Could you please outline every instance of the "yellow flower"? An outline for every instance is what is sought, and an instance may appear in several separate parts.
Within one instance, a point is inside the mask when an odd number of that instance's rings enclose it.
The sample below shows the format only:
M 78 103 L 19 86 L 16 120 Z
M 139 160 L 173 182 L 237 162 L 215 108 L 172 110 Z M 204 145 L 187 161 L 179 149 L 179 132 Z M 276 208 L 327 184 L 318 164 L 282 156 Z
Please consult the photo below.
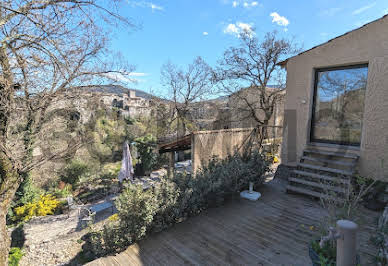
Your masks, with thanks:
M 30 219 L 35 216 L 44 216 L 53 214 L 56 209 L 60 204 L 60 202 L 52 195 L 48 194 L 46 195 L 41 195 L 39 199 L 37 201 L 25 204 L 25 205 L 15 208 L 16 219 L 26 221 Z
M 108 218 L 110 221 L 117 221 L 119 218 L 117 213 L 112 215 Z

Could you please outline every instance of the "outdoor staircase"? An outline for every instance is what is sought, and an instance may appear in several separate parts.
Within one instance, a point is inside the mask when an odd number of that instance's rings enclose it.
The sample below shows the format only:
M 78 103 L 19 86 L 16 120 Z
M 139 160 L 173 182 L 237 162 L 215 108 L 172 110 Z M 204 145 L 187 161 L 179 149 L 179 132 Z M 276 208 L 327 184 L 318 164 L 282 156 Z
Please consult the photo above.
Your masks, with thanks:
M 288 179 L 289 183 L 287 187 L 287 192 L 294 192 L 311 196 L 318 198 L 325 198 L 329 197 L 335 199 L 339 199 L 343 197 L 350 185 L 351 176 L 354 175 L 359 156 L 356 149 L 352 147 L 346 148 L 330 147 L 329 145 L 325 146 L 310 144 L 305 149 L 299 163 L 297 164 L 296 169 L 292 171 L 292 176 Z

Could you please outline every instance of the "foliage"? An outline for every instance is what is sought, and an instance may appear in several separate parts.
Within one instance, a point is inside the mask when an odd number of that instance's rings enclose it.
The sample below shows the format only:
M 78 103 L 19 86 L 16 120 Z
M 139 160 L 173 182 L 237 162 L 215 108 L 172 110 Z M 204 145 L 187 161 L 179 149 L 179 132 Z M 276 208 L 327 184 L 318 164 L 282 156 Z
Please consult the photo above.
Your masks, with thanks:
M 146 135 L 135 139 L 136 145 L 137 150 L 140 156 L 140 161 L 144 171 L 151 171 L 156 163 L 157 161 L 157 155 L 154 151 L 154 149 L 156 145 L 156 139 L 153 135 L 149 134 Z
M 376 265 L 379 265 L 384 266 L 388 265 L 388 261 L 386 255 L 388 252 L 387 253 L 386 239 L 388 235 L 388 223 L 386 222 L 382 222 L 382 224 L 377 227 L 376 234 L 372 236 L 370 240 L 373 245 L 377 248 L 378 252 L 374 258 Z
M 70 195 L 72 195 L 72 186 L 70 184 L 67 184 L 64 186 L 65 187 L 61 189 L 57 187 L 55 187 L 52 193 L 56 198 L 64 198 Z
M 15 195 L 19 198 L 19 199 L 17 203 L 20 204 L 26 204 L 35 201 L 43 191 L 34 185 L 31 178 L 27 177 L 22 183 Z
M 145 236 L 147 229 L 151 224 L 157 208 L 156 198 L 155 197 L 152 190 L 143 191 L 141 186 L 131 185 L 124 190 L 116 201 L 116 205 L 118 212 L 117 217 L 112 218 L 110 222 L 104 226 L 103 230 L 91 232 L 88 236 L 87 243 L 85 249 L 89 249 L 95 256 L 100 256 L 119 251 L 123 248 L 140 239 Z
M 325 191 L 325 197 L 321 197 L 321 203 L 324 209 L 326 209 L 328 214 L 321 222 L 320 227 L 322 234 L 327 234 L 331 227 L 336 229 L 336 222 L 339 220 L 350 220 L 360 225 L 363 221 L 360 215 L 360 211 L 361 203 L 365 195 L 367 195 L 376 182 L 358 175 L 352 178 L 351 183 L 345 190 L 342 200 L 338 202 L 338 195 L 328 190 Z M 322 261 L 326 263 L 321 265 L 336 265 L 334 264 L 329 264 L 335 261 L 336 256 L 335 249 L 336 249 L 334 241 L 328 241 L 331 243 L 325 243 L 324 249 L 320 249 L 319 244 L 314 249 L 320 256 Z M 328 184 L 331 185 L 338 185 L 336 184 Z
M 18 266 L 20 260 L 24 254 L 22 250 L 20 248 L 16 247 L 12 247 L 10 250 L 9 254 L 8 263 L 9 266 Z
M 312 249 L 318 254 L 321 266 L 329 266 L 333 265 L 334 266 L 336 261 L 336 247 L 335 242 L 331 241 L 326 242 L 323 247 L 320 246 L 319 241 L 312 241 L 311 244 Z
M 156 157 L 155 162 L 152 168 L 152 170 L 158 170 L 163 167 L 169 164 L 169 160 L 167 152 L 162 154 L 157 154 Z
M 154 195 L 156 203 L 156 211 L 154 215 L 152 224 L 150 227 L 150 231 L 158 232 L 163 230 L 171 226 L 177 222 L 182 215 L 182 209 L 180 205 L 179 207 L 180 192 L 176 184 L 167 178 L 162 180 L 160 184 L 154 188 Z
M 142 186 L 131 186 L 124 190 L 120 195 L 116 202 L 116 206 L 118 211 L 118 215 L 120 220 L 120 225 L 128 230 L 125 233 L 125 237 L 129 244 L 140 239 L 145 235 L 147 227 L 151 224 L 154 215 L 156 210 L 157 204 L 156 199 L 153 194 L 152 190 L 143 191 Z
M 15 215 L 16 213 L 15 219 L 21 221 L 27 221 L 33 217 L 36 216 L 43 216 L 50 215 L 54 214 L 55 210 L 59 207 L 60 203 L 55 197 L 49 194 L 45 195 L 41 195 L 39 199 L 39 200 L 20 206 L 16 208 L 15 209 Z
M 16 207 L 27 204 L 33 202 L 39 198 L 40 194 L 42 194 L 42 190 L 37 187 L 34 185 L 30 176 L 27 176 L 23 181 L 22 183 L 15 194 L 15 197 L 8 211 L 7 217 L 8 221 L 6 222 L 10 223 L 15 220 L 14 214 L 15 216 L 14 211 Z
M 63 170 L 63 171 L 60 177 L 62 181 L 73 186 L 74 186 L 78 183 L 81 178 L 89 174 L 90 172 L 88 165 L 78 160 L 72 160 Z
M 259 184 L 263 181 L 263 174 L 268 171 L 269 162 L 259 152 L 254 152 L 249 156 L 234 155 L 222 160 L 215 158 L 193 178 L 188 174 L 176 174 L 172 177 L 166 177 L 160 183 L 149 189 L 144 191 L 142 187 L 130 184 L 120 195 L 116 202 L 118 212 L 117 217 L 112 217 L 102 231 L 90 232 L 85 249 L 90 250 L 97 256 L 101 256 L 121 250 L 127 246 L 141 239 L 149 232 L 159 232 L 190 216 L 198 214 L 206 208 L 219 205 L 235 193 L 248 186 L 249 180 Z
M 345 190 L 344 196 L 342 201 L 335 200 L 338 196 L 331 191 L 327 190 L 325 192 L 325 197 L 321 197 L 321 203 L 324 209 L 326 209 L 329 215 L 323 221 L 321 225 L 323 233 L 327 233 L 330 227 L 336 227 L 336 222 L 341 219 L 350 220 L 360 224 L 362 222 L 362 218 L 359 214 L 362 201 L 365 195 L 366 195 L 370 192 L 371 188 L 375 185 L 376 181 L 371 181 L 364 177 L 358 175 L 353 177 L 350 185 Z M 337 185 L 335 184 L 329 184 L 332 185 Z

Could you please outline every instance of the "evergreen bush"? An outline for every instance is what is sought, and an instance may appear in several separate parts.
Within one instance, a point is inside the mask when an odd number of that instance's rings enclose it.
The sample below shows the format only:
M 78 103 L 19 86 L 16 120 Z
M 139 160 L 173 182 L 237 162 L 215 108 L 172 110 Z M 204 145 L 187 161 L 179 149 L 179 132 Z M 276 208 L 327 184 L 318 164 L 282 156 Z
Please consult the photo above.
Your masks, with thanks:
M 195 177 L 184 173 L 176 174 L 172 177 L 166 177 L 158 184 L 147 190 L 143 190 L 143 186 L 131 185 L 122 192 L 116 201 L 116 205 L 118 212 L 117 216 L 104 226 L 104 230 L 89 234 L 86 247 L 91 250 L 95 257 L 102 256 L 122 250 L 129 245 L 143 238 L 148 233 L 161 231 L 190 216 L 196 215 L 206 208 L 218 206 L 237 192 L 248 187 L 249 181 L 260 185 L 263 181 L 264 175 L 269 169 L 270 162 L 257 151 L 247 156 L 237 154 L 222 160 L 215 157 L 209 162 L 208 166 L 200 170 Z

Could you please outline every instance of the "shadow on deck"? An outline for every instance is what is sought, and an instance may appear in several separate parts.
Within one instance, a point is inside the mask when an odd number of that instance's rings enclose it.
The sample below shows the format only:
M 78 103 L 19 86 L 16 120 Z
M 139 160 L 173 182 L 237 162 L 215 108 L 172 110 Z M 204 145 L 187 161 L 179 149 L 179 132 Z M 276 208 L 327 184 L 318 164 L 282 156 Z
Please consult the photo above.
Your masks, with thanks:
M 317 226 L 325 213 L 318 202 L 302 196 L 286 194 L 278 189 L 278 185 L 273 185 L 272 182 L 264 185 L 259 189 L 263 196 L 256 202 L 238 199 L 218 208 L 210 209 L 175 226 L 165 231 L 148 236 L 145 240 L 131 246 L 121 253 L 93 261 L 87 265 L 180 265 L 184 264 L 203 265 L 312 265 L 308 255 L 308 243 L 315 237 L 319 236 L 318 232 L 309 230 L 309 226 Z M 364 210 L 366 219 L 362 231 L 358 235 L 358 244 L 361 257 L 361 265 L 368 265 L 376 253 L 374 246 L 369 244 L 370 233 L 373 232 L 379 213 Z

